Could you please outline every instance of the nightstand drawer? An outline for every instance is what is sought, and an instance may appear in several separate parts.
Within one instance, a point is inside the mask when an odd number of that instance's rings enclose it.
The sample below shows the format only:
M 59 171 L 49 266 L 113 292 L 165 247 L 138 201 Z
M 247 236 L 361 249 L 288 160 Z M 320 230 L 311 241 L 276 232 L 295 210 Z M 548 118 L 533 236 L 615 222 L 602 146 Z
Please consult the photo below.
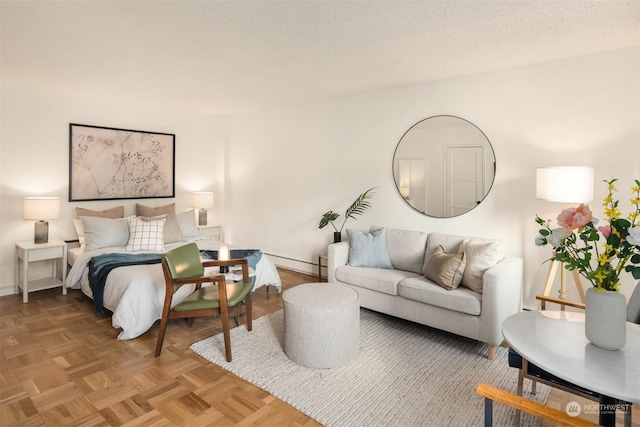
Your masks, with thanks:
M 45 248 L 34 250 L 28 251 L 28 261 L 34 261 L 45 260 L 63 257 L 64 247 L 53 247 L 51 248 Z

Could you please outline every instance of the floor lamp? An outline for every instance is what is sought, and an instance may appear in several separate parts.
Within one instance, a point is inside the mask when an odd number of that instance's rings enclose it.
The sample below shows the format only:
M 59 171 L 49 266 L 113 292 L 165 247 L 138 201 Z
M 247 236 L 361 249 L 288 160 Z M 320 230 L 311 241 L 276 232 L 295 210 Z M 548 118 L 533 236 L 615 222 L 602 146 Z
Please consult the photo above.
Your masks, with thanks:
M 536 173 L 536 198 L 554 202 L 561 202 L 563 211 L 566 203 L 586 203 L 593 200 L 593 169 L 588 167 L 574 166 L 559 166 L 553 167 L 537 168 Z M 543 295 L 548 297 L 559 268 L 560 270 L 560 288 L 557 295 L 561 299 L 567 299 L 569 294 L 566 285 L 566 271 L 562 262 L 558 261 L 551 261 L 544 288 Z M 582 303 L 585 303 L 585 291 L 579 273 L 573 269 L 572 275 Z

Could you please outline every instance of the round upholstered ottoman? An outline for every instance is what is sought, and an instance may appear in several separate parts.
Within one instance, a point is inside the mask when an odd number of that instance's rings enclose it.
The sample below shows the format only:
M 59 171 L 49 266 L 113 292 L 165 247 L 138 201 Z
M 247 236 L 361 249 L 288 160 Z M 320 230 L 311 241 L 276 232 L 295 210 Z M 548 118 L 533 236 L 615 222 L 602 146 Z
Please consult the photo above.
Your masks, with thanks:
M 312 368 L 331 368 L 345 365 L 357 357 L 359 350 L 359 300 L 357 292 L 350 288 L 332 283 L 309 283 L 296 286 L 283 292 L 284 312 L 284 350 L 286 355 L 297 364 Z

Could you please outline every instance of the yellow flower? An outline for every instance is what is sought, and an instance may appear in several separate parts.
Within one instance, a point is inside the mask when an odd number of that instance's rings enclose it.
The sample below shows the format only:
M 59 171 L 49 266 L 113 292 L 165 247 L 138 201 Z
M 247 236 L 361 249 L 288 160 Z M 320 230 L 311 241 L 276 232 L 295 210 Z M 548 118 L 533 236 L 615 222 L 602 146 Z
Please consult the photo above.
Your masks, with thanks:
M 632 205 L 639 205 L 640 203 L 640 197 L 635 197 L 630 200 Z
M 597 259 L 599 264 L 600 265 L 604 265 L 608 263 L 609 261 L 609 257 L 605 254 L 607 253 L 603 253 L 599 255 Z
M 605 271 L 604 270 L 601 270 L 597 271 L 594 277 L 596 278 L 599 283 L 601 282 L 605 279 L 607 275 Z
M 614 184 L 613 180 L 612 182 L 609 182 L 609 190 L 610 192 L 614 192 L 617 191 L 614 185 Z
M 606 208 L 604 212 L 606 216 L 612 220 L 618 219 L 621 215 L 620 211 L 617 208 L 613 207 L 608 207 L 610 208 Z

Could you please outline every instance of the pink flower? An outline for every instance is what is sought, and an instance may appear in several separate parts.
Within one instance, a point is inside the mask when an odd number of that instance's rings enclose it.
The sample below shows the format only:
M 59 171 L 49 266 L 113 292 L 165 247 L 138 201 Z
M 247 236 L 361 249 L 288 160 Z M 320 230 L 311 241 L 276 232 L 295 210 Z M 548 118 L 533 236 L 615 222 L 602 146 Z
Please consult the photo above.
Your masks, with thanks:
M 598 229 L 605 238 L 607 238 L 610 236 L 611 232 L 611 225 L 608 224 L 603 226 L 598 227 Z
M 588 205 L 581 204 L 576 208 L 569 208 L 564 210 L 558 215 L 557 220 L 559 226 L 567 228 L 572 229 L 577 229 L 591 222 L 592 220 L 592 213 Z

